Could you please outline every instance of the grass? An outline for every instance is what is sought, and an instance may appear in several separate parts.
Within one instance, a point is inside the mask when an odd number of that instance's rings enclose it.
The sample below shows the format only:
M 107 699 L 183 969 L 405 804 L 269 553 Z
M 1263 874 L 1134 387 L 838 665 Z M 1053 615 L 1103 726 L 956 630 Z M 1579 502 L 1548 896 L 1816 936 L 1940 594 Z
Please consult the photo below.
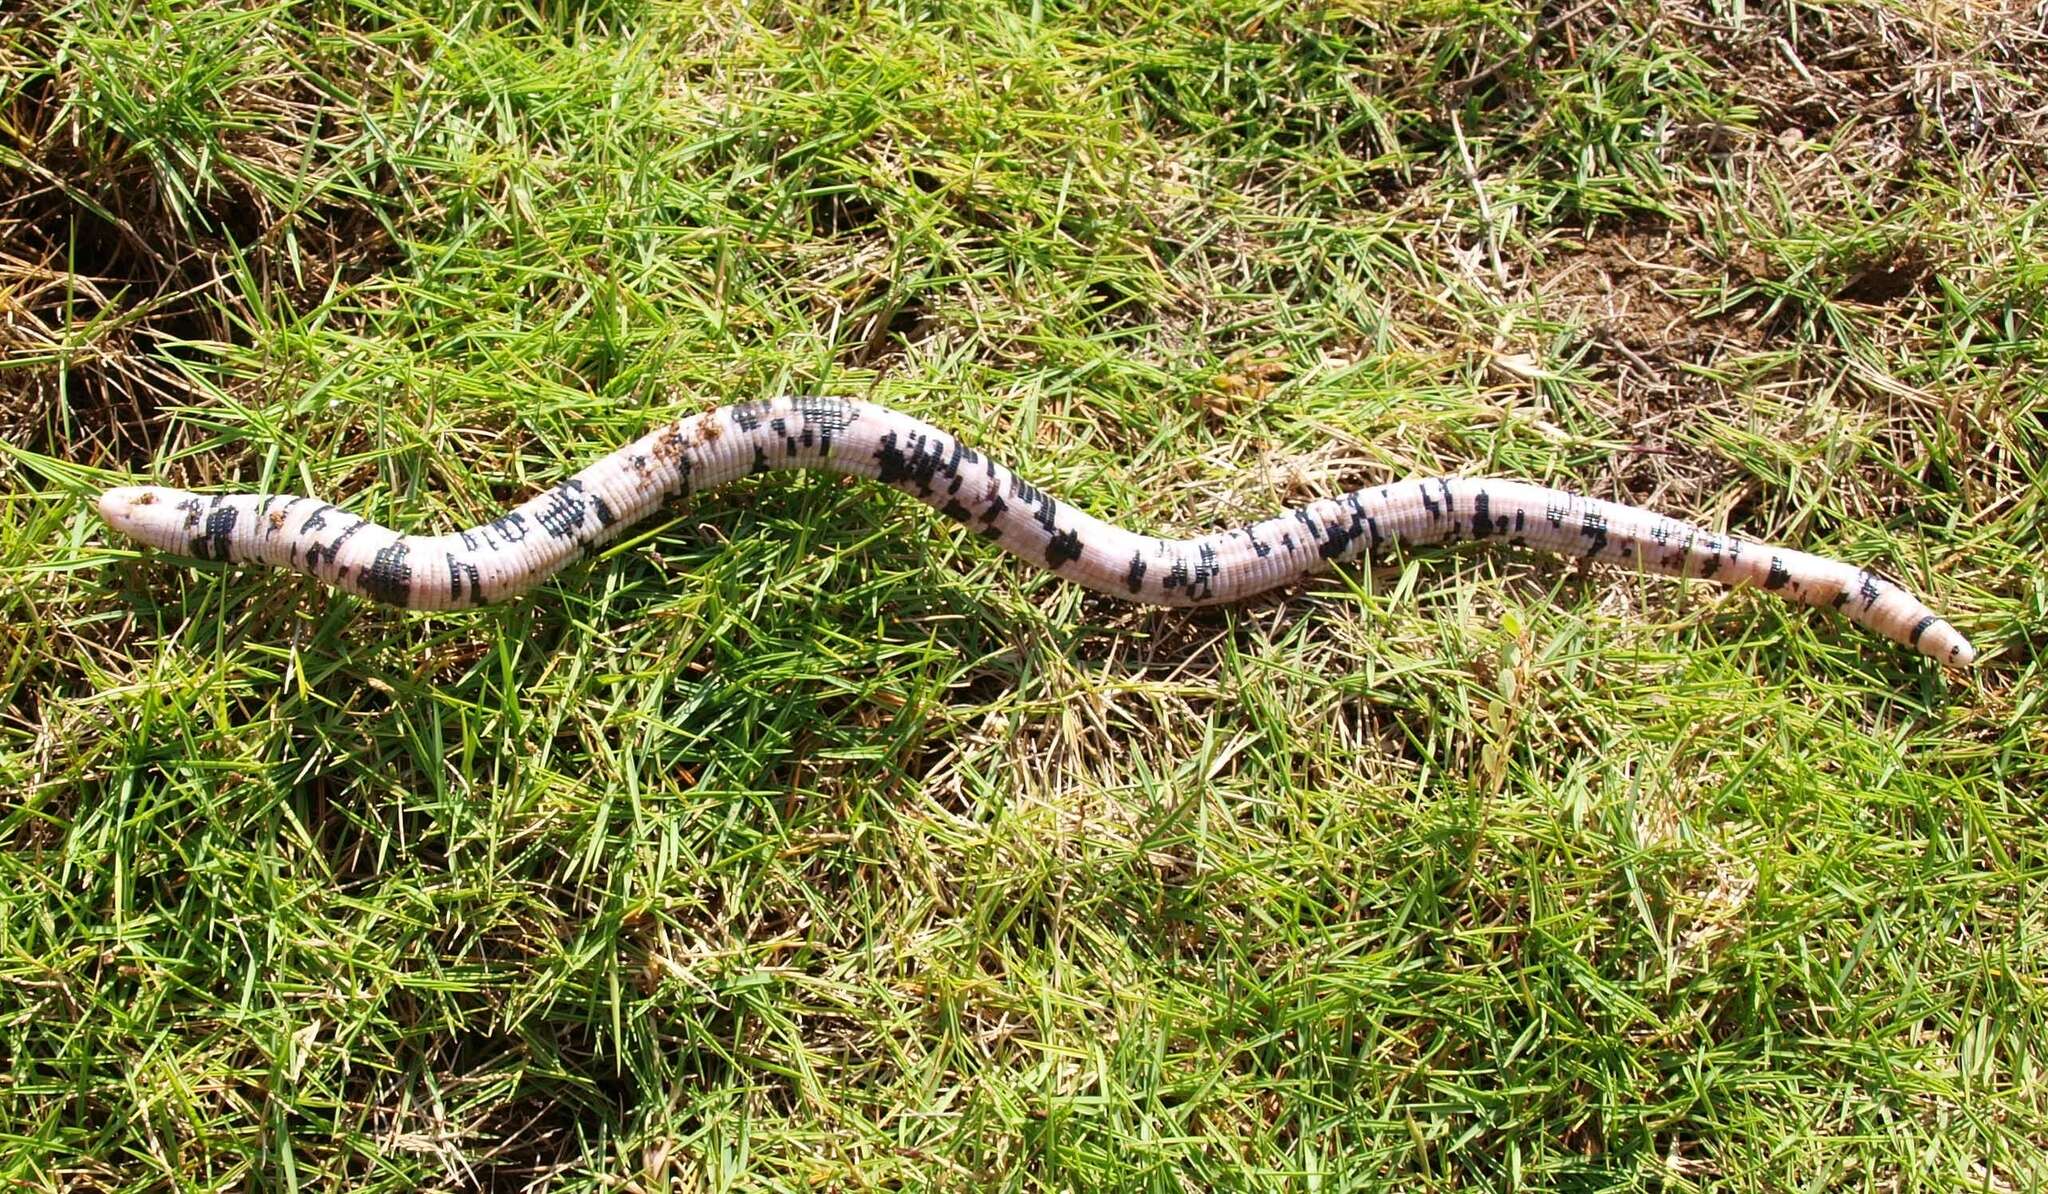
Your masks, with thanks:
M 36 2 L 0 22 L 0 1179 L 29 1188 L 1106 1189 L 2024 1190 L 2048 1183 L 2048 734 L 2042 717 L 2048 421 L 2042 31 L 2013 6 L 1447 3 L 1117 6 Z M 1205 527 L 1370 478 L 1482 469 L 1619 497 L 1886 569 L 1951 614 L 1988 660 L 1957 682 L 1835 619 L 1761 598 L 1495 551 L 1430 551 L 1226 612 L 1136 611 L 1017 566 L 896 494 L 813 476 L 755 480 L 686 503 L 527 600 L 470 615 L 399 615 L 275 574 L 139 556 L 100 531 L 85 498 L 118 479 L 311 490 L 408 527 L 469 522 L 566 474 L 670 412 L 787 389 L 870 395 L 961 430 L 1062 497 L 1139 528 Z

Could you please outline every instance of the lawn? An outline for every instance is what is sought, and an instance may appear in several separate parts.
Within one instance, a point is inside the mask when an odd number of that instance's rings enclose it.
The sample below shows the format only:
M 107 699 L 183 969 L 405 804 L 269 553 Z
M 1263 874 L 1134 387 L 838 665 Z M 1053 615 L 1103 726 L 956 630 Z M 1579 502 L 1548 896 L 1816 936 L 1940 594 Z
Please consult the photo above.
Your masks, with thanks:
M 2026 4 L 1398 1 L 1379 3 L 662 4 L 31 0 L 0 21 L 0 1184 L 33 1188 L 2034 1190 L 2048 1183 L 2048 542 L 2048 26 Z M 1927 598 L 1986 656 L 1954 676 L 1821 610 L 1497 547 L 1418 550 L 1223 611 L 1149 611 L 1080 592 L 873 483 L 774 474 L 683 501 L 526 598 L 472 614 L 406 615 L 283 574 L 141 553 L 107 534 L 89 498 L 117 482 L 309 492 L 418 531 L 487 519 L 677 412 L 788 391 L 872 397 L 958 431 L 1064 501 L 1148 533 L 1190 534 L 1362 483 L 1445 472 L 1515 475 L 1876 567 Z

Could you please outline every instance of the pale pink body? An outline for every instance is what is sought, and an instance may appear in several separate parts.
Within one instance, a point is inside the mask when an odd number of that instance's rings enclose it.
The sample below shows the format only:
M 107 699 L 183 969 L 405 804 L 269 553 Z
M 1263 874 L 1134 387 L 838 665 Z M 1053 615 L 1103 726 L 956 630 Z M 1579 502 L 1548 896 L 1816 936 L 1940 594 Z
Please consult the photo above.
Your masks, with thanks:
M 1190 540 L 1168 540 L 1130 533 L 1058 501 L 931 424 L 874 404 L 830 398 L 782 398 L 719 408 L 665 425 L 492 522 L 446 536 L 403 535 L 310 498 L 260 494 L 202 495 L 159 487 L 121 487 L 102 494 L 97 507 L 110 526 L 147 545 L 199 557 L 292 567 L 350 591 L 413 609 L 459 609 L 522 593 L 679 493 L 699 492 L 760 470 L 806 468 L 874 478 L 908 492 L 1018 556 L 1091 589 L 1151 605 L 1192 605 L 1230 602 L 1280 586 L 1378 547 L 1469 539 L 1500 540 L 1650 572 L 1760 587 L 1805 604 L 1831 606 L 1880 635 L 1955 667 L 1972 663 L 1976 653 L 1958 632 L 1907 591 L 1855 565 L 1720 534 L 1641 509 L 1512 480 L 1448 477 L 1375 486 L 1319 501 L 1255 524 Z

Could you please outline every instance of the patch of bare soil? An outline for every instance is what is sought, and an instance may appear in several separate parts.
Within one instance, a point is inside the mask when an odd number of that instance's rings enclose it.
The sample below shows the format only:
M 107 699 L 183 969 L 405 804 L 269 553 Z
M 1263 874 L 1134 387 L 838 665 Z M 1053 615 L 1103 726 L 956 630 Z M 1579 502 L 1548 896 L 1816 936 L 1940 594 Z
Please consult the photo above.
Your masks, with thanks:
M 1700 26 L 1695 49 L 1741 82 L 1743 94 L 1760 105 L 1763 130 L 1776 137 L 1794 131 L 1808 137 L 1825 135 L 1850 124 L 1866 125 L 1903 145 L 1923 145 L 1965 155 L 1981 151 L 2023 155 L 2036 165 L 2048 159 L 2048 94 L 2039 86 L 2039 68 L 2048 58 L 2048 5 L 1992 2 L 1894 9 L 1878 5 L 1766 5 L 1741 22 L 1702 18 L 1697 12 L 1676 18 Z
M 337 278 L 356 276 L 389 262 L 393 250 L 370 204 L 313 186 L 304 202 L 282 207 L 232 169 L 215 169 L 196 179 L 172 177 L 142 148 L 95 124 L 84 98 L 96 84 L 75 58 L 59 52 L 67 33 L 45 14 L 31 9 L 0 43 L 0 215 L 0 434 L 33 450 L 86 463 L 143 471 L 160 450 L 159 406 L 186 393 L 177 365 L 202 342 L 233 342 L 251 305 L 243 280 L 254 279 L 262 301 L 290 309 L 315 301 Z M 281 74 L 239 87 L 221 103 L 254 123 L 229 133 L 220 150 L 257 166 L 314 173 L 319 165 L 303 161 L 316 128 L 331 138 L 344 118 L 302 78 Z
M 2048 4 L 1962 5 L 1904 11 L 1875 6 L 1768 4 L 1735 15 L 1697 5 L 1665 6 L 1652 15 L 1631 6 L 1584 6 L 1560 18 L 1552 35 L 1562 43 L 1587 42 L 1614 21 L 1649 22 L 1645 37 L 1680 42 L 1715 70 L 1717 85 L 1757 114 L 1754 128 L 1676 129 L 1671 151 L 1710 167 L 1720 186 L 1694 185 L 1669 198 L 1677 218 L 1601 225 L 1545 242 L 1524 278 L 1543 318 L 1583 331 L 1581 365 L 1610 387 L 1610 415 L 1639 438 L 1636 450 L 1615 458 L 1615 488 L 1636 501 L 1702 502 L 1718 491 L 1738 519 L 1749 498 L 1725 492 L 1729 477 L 1708 475 L 1666 443 L 1671 427 L 1717 408 L 1734 417 L 1740 391 L 1770 390 L 1789 409 L 1799 393 L 1841 370 L 1815 367 L 1808 335 L 1791 335 L 1819 302 L 1829 302 L 1873 344 L 1907 354 L 1922 325 L 1909 308 L 1939 295 L 1941 279 L 1964 267 L 1953 248 L 1914 237 L 1913 205 L 1926 202 L 1929 178 L 1987 198 L 2030 193 L 2048 159 L 2048 91 L 2038 86 L 2039 65 L 2048 61 Z M 1815 259 L 1791 262 L 1751 244 L 1744 230 L 1766 227 L 1794 239 L 1816 233 Z M 1881 422 L 1890 397 L 1878 393 L 1872 413 Z M 1787 426 L 1788 437 L 1814 432 Z
M 1614 373 L 1647 385 L 1672 377 L 1674 365 L 1708 365 L 1727 354 L 1759 350 L 1767 339 L 1752 311 L 1702 315 L 1703 300 L 1719 291 L 1730 264 L 1714 260 L 1705 248 L 1674 226 L 1638 223 L 1610 229 L 1594 229 L 1578 239 L 1560 239 L 1547 244 L 1545 257 L 1532 266 L 1528 285 L 1548 314 L 1567 316 L 1586 327 L 1596 349 Z

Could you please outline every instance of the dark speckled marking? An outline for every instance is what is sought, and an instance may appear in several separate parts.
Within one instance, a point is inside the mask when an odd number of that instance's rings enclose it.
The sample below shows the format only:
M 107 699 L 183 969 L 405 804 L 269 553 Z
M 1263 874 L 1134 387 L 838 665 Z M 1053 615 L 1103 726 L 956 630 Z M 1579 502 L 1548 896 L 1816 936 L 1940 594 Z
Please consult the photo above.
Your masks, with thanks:
M 1482 488 L 1474 496 L 1471 524 L 1471 534 L 1476 539 L 1482 539 L 1490 536 L 1498 529 L 1490 516 L 1490 497 Z M 1502 523 L 1506 521 L 1503 516 Z
M 1056 531 L 1050 536 L 1046 549 L 1047 566 L 1056 570 L 1080 558 L 1082 549 L 1078 534 L 1072 530 Z
M 339 549 L 347 540 L 370 524 L 363 520 L 358 520 L 326 545 L 316 544 L 308 547 L 305 553 L 305 564 L 308 569 L 314 569 L 324 565 L 332 565 L 336 563 Z M 338 572 L 335 578 L 339 582 L 342 573 Z
M 1609 543 L 1608 523 L 1604 516 L 1591 510 L 1586 510 L 1581 517 L 1581 534 L 1589 540 L 1587 551 L 1587 557 L 1597 557 Z
M 1360 537 L 1363 532 L 1356 526 L 1350 526 L 1334 521 L 1324 525 L 1325 534 L 1320 550 L 1321 557 L 1327 560 L 1335 560 L 1342 557 L 1352 543 Z
M 1810 572 L 1802 554 L 1761 544 L 1744 560 L 1743 544 L 1642 510 L 1614 524 L 1603 502 L 1486 479 L 1420 478 L 1315 501 L 1272 520 L 1183 543 L 1146 538 L 1124 573 L 1095 568 L 1102 551 L 1059 502 L 945 433 L 898 415 L 873 423 L 869 407 L 842 399 L 794 397 L 711 410 L 670 423 L 585 471 L 606 485 L 571 478 L 515 511 L 448 537 L 442 566 L 409 558 L 421 540 L 406 539 L 311 499 L 178 495 L 169 516 L 171 546 L 213 560 L 284 545 L 293 565 L 332 583 L 399 605 L 482 603 L 481 570 L 494 572 L 494 591 L 520 592 L 611 528 L 651 510 L 661 488 L 690 490 L 705 445 L 718 443 L 719 479 L 742 470 L 814 464 L 837 448 L 875 454 L 833 471 L 872 476 L 922 498 L 937 511 L 1048 567 L 1151 601 L 1208 602 L 1254 580 L 1285 583 L 1326 559 L 1339 561 L 1408 537 L 1433 543 L 1459 537 L 1540 543 L 1586 559 L 1622 557 L 1640 570 L 1716 576 L 1723 569 L 1791 597 L 1846 605 L 1861 597 L 1858 621 L 1875 621 L 1918 646 L 1939 618 L 1906 604 L 1888 581 L 1838 565 Z M 340 564 L 342 546 L 366 525 L 384 542 Z M 1912 613 L 1877 617 L 1874 606 L 1888 602 Z M 245 507 L 261 519 L 254 527 L 236 516 Z M 619 499 L 600 497 L 617 478 Z M 1769 562 L 1768 575 L 1758 575 L 1750 561 Z M 1469 512 L 1455 509 L 1461 494 L 1470 500 Z M 1550 533 L 1541 533 L 1538 515 L 1549 518 Z M 1515 494 L 1503 508 L 1495 492 Z M 1852 575 L 1854 583 L 1815 579 Z M 438 589 L 445 566 L 449 589 Z
M 880 437 L 875 453 L 878 480 L 909 491 L 912 484 L 918 496 L 927 497 L 932 493 L 934 476 L 940 471 L 945 461 L 945 444 L 942 438 L 913 433 L 906 434 L 900 443 L 896 433 L 892 432 Z
M 191 540 L 191 554 L 199 559 L 224 562 L 229 559 L 231 550 L 230 539 L 238 517 L 237 510 L 231 505 L 217 505 L 206 512 L 203 532 Z
M 1059 533 L 1055 522 L 1059 507 L 1057 502 L 1048 496 L 1042 495 L 1035 519 L 1048 535 L 1052 536 Z
M 1189 591 L 1191 596 L 1205 600 L 1211 597 L 1214 591 L 1213 582 L 1221 571 L 1215 546 L 1203 542 L 1197 549 L 1198 558 L 1190 582 Z
M 817 445 L 821 458 L 830 458 L 834 439 L 858 419 L 858 412 L 852 403 L 842 398 L 814 396 L 806 396 L 793 399 L 794 408 L 806 423 L 806 438 L 814 430 L 817 436 Z
M 517 511 L 512 511 L 489 523 L 487 527 L 506 543 L 515 543 L 523 541 L 531 532 L 524 515 Z
M 379 550 L 373 561 L 361 574 L 359 582 L 364 593 L 369 597 L 402 607 L 410 603 L 411 593 L 412 569 L 408 561 L 409 549 L 401 538 Z
M 470 603 L 475 604 L 482 604 L 484 600 L 478 567 L 471 561 L 456 561 L 451 558 L 450 565 L 451 578 L 455 594 L 459 600 L 461 589 L 461 581 L 466 578 L 470 592 Z
M 536 517 L 544 531 L 555 538 L 573 538 L 581 530 L 588 505 L 581 482 L 570 479 L 545 494 L 545 504 L 538 511 Z

